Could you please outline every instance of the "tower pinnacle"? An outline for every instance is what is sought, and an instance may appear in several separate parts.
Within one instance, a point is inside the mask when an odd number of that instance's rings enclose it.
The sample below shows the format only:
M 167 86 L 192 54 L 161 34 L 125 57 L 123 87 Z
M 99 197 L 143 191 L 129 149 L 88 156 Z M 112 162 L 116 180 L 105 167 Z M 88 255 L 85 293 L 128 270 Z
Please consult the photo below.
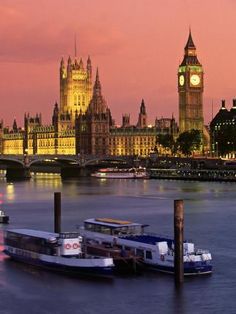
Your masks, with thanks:
M 99 72 L 97 67 L 96 73 L 96 77 L 94 87 L 94 94 L 99 95 L 101 95 L 101 85 L 99 77 Z
M 196 47 L 194 43 L 192 38 L 191 29 L 189 29 L 189 34 L 187 42 L 184 49 L 185 53 L 184 54 L 184 58 L 181 64 L 182 66 L 191 65 L 200 65 L 200 63 L 197 58 Z
M 189 36 L 185 47 L 185 51 L 189 49 L 196 49 L 195 45 L 192 38 L 191 29 L 189 29 Z

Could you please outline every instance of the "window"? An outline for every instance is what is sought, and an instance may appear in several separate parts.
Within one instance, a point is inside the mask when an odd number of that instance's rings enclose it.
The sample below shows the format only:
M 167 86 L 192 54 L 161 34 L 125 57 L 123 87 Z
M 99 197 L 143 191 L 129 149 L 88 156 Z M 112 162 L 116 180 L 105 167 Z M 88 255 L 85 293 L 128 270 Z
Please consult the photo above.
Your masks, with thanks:
M 150 251 L 146 251 L 146 259 L 152 259 L 152 252 Z
M 140 249 L 137 249 L 136 251 L 136 255 L 143 258 L 144 256 L 144 251 Z

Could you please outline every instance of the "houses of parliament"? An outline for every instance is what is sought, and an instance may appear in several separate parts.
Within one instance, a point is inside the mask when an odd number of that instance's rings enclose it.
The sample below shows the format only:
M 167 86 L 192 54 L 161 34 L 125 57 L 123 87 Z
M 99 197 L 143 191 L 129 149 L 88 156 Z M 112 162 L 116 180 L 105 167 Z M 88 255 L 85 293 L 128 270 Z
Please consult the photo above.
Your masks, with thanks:
M 88 57 L 86 64 L 81 60 L 68 58 L 67 62 L 62 59 L 60 65 L 60 102 L 55 104 L 52 113 L 52 120 L 50 125 L 43 125 L 41 113 L 34 116 L 24 114 L 24 128 L 19 128 L 15 119 L 12 128 L 6 128 L 3 121 L 0 122 L 0 154 L 28 154 L 49 155 L 66 154 L 71 155 L 84 154 L 100 156 L 147 156 L 156 150 L 160 151 L 162 147 L 158 147 L 158 135 L 163 134 L 172 134 L 175 138 L 179 133 L 193 129 L 197 129 L 203 132 L 203 104 L 202 100 L 203 88 L 203 69 L 197 58 L 195 46 L 190 31 L 189 34 L 183 60 L 179 67 L 177 75 L 178 79 L 179 107 L 179 129 L 174 117 L 155 119 L 155 126 L 149 126 L 147 110 L 144 100 L 140 100 L 138 119 L 135 125 L 130 124 L 130 114 L 123 114 L 121 126 L 117 126 L 113 120 L 111 111 L 103 95 L 98 69 L 93 84 L 93 69 L 90 57 Z

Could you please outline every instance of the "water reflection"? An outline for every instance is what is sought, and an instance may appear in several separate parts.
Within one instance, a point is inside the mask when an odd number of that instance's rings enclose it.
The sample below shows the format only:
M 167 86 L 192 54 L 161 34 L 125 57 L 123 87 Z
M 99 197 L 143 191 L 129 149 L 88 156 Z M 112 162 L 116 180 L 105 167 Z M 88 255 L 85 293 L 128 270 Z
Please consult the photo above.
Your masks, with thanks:
M 14 184 L 12 183 L 7 183 L 6 188 L 6 199 L 9 201 L 14 201 L 15 199 L 15 193 Z
M 186 279 L 182 290 L 176 291 L 172 276 L 150 273 L 136 278 L 115 278 L 113 282 L 108 284 L 100 281 L 90 281 L 86 279 L 70 278 L 52 273 L 35 269 L 16 262 L 12 262 L 0 252 L 0 293 L 5 297 L 0 310 L 4 313 L 68 313 L 74 313 L 79 308 L 81 313 L 111 313 L 115 314 L 124 313 L 160 313 L 203 314 L 220 313 L 222 309 L 235 309 L 235 300 L 234 295 L 236 287 L 234 278 L 236 277 L 235 262 L 235 245 L 234 241 L 236 214 L 235 207 L 236 199 L 235 184 L 231 184 L 208 182 L 188 182 L 157 180 L 94 180 L 90 178 L 83 178 L 72 180 L 61 180 L 60 175 L 39 175 L 26 182 L 17 182 L 9 186 L 4 180 L 0 180 L 0 188 L 10 219 L 10 228 L 29 228 L 43 230 L 53 230 L 53 192 L 60 190 L 62 194 L 62 229 L 66 231 L 72 230 L 85 219 L 92 217 L 111 217 L 139 222 L 150 225 L 150 232 L 173 235 L 173 199 L 185 199 L 185 237 L 194 240 L 196 246 L 208 249 L 213 253 L 214 263 L 214 274 L 210 277 Z M 6 227 L 0 225 L 0 235 Z M 54 302 L 62 298 L 68 302 Z

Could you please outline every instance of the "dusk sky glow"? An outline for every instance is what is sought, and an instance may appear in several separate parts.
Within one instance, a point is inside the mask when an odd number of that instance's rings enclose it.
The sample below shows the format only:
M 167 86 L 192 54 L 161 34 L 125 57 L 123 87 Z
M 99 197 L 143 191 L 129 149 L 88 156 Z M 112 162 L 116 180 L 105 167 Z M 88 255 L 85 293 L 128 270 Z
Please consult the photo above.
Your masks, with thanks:
M 226 107 L 230 108 L 236 95 L 236 29 L 235 24 L 236 0 L 164 0 L 57 0 L 0 0 L 0 65 L 1 81 L 0 88 L 1 110 L 0 119 L 4 119 L 4 125 L 12 125 L 13 119 L 17 119 L 18 125 L 23 125 L 23 117 L 25 112 L 32 114 L 42 112 L 43 123 L 50 123 L 54 102 L 59 100 L 59 66 L 62 55 L 66 60 L 70 54 L 74 59 L 74 37 L 76 32 L 77 40 L 77 55 L 85 61 L 90 54 L 93 68 L 93 81 L 97 65 L 99 70 L 103 94 L 117 124 L 120 124 L 122 113 L 130 113 L 132 123 L 136 123 L 141 100 L 145 100 L 149 122 L 153 123 L 155 118 L 178 116 L 177 68 L 182 59 L 190 25 L 198 57 L 204 69 L 204 114 L 205 124 L 210 122 L 212 114 L 212 101 L 214 115 L 218 111 L 221 99 L 226 99 Z

